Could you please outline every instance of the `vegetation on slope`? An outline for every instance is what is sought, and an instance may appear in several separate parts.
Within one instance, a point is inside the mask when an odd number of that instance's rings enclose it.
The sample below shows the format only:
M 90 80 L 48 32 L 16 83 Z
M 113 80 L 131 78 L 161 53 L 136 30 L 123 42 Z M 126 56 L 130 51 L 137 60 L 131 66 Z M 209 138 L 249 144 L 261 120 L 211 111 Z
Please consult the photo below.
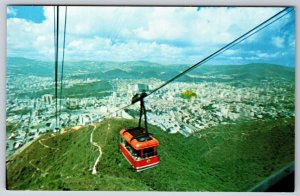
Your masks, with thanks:
M 93 140 L 102 147 L 103 155 L 97 167 L 97 175 L 92 175 L 91 169 L 99 154 L 98 149 L 90 143 L 90 136 L 94 126 L 85 126 L 78 130 L 70 130 L 63 134 L 52 135 L 48 134 L 42 136 L 21 152 L 17 152 L 7 160 L 7 180 L 9 189 L 17 189 L 72 190 L 139 190 L 148 191 L 152 190 L 159 191 L 245 191 L 277 170 L 294 160 L 294 119 L 285 119 L 274 121 L 265 121 L 245 122 L 234 125 L 224 125 L 203 130 L 192 136 L 186 138 L 179 134 L 171 134 L 161 131 L 158 127 L 149 125 L 149 130 L 161 142 L 158 150 L 160 157 L 160 165 L 154 168 L 140 173 L 133 171 L 118 149 L 118 135 L 121 128 L 134 126 L 137 122 L 133 120 L 110 119 L 97 124 Z
M 76 84 L 72 86 L 64 88 L 64 94 L 68 95 L 69 98 L 84 98 L 93 97 L 102 98 L 111 94 L 112 88 L 112 87 L 109 81 L 98 81 L 94 82 L 80 84 Z M 40 97 L 45 94 L 49 94 L 53 93 L 54 89 L 54 85 L 53 87 L 46 89 L 38 89 L 34 92 L 30 91 L 19 93 L 18 96 L 20 98 L 35 98 Z

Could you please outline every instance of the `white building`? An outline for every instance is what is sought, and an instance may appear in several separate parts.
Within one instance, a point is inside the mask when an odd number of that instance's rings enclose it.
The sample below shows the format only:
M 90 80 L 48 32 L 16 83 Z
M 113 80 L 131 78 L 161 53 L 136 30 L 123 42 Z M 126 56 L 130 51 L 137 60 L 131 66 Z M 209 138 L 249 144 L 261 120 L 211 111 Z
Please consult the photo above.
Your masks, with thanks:
M 53 95 L 49 94 L 46 94 L 42 96 L 42 100 L 44 104 L 45 103 L 47 105 L 51 105 L 53 102 Z

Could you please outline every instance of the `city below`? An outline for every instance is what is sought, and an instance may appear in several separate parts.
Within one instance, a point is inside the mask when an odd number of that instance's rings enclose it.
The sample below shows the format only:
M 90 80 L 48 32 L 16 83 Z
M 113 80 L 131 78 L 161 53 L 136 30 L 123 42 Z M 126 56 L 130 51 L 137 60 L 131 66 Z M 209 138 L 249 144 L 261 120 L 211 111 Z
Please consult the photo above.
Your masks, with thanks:
M 172 133 L 180 133 L 186 136 L 205 128 L 222 124 L 234 123 L 243 120 L 268 119 L 285 118 L 294 117 L 294 97 L 289 95 L 295 85 L 285 81 L 261 80 L 258 86 L 240 85 L 243 87 L 237 87 L 229 83 L 215 82 L 174 82 L 150 96 L 145 101 L 148 114 L 147 119 L 149 123 L 159 126 L 163 130 Z M 76 98 L 70 98 L 65 94 L 57 100 L 58 110 L 58 119 L 56 122 L 56 102 L 53 94 L 44 94 L 36 98 L 16 98 L 18 94 L 29 92 L 33 92 L 37 89 L 53 89 L 54 83 L 50 78 L 33 76 L 29 77 L 19 76 L 14 81 L 13 85 L 8 85 L 7 88 L 7 148 L 6 155 L 10 154 L 25 144 L 35 139 L 41 134 L 49 132 L 55 132 L 61 129 L 77 126 L 81 126 L 101 121 L 105 118 L 138 118 L 139 104 L 133 105 L 127 109 L 114 113 L 107 117 L 107 115 L 130 103 L 133 96 L 143 90 L 150 91 L 164 82 L 156 78 L 136 80 L 130 79 L 113 79 L 108 82 L 112 87 L 110 91 L 106 91 L 109 96 L 98 97 Z M 90 85 L 96 82 L 101 83 L 101 80 L 90 79 L 84 80 L 77 79 L 64 81 L 65 86 L 71 87 L 77 84 L 85 84 Z M 189 99 L 181 97 L 183 91 L 188 89 L 193 91 L 197 95 Z M 8 75 L 8 81 L 13 80 Z M 35 81 L 34 85 L 31 81 Z M 80 89 L 84 93 L 84 89 Z

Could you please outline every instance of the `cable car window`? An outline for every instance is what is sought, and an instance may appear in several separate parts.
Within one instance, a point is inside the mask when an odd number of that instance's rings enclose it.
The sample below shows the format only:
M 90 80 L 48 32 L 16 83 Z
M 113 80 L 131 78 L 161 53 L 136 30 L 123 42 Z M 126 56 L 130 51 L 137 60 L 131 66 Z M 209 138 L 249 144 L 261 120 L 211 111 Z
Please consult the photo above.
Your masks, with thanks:
M 126 140 L 125 145 L 126 148 L 132 155 L 133 149 L 127 141 Z
M 155 155 L 155 151 L 153 147 L 149 148 L 145 148 L 144 151 L 144 157 L 147 158 Z
M 141 150 L 136 150 L 130 146 L 131 145 L 127 142 L 126 141 L 125 146 L 126 148 L 135 159 L 138 160 L 142 158 L 141 155 Z
M 122 137 L 120 137 L 120 142 L 124 147 L 125 145 L 125 139 Z
M 133 149 L 133 154 L 132 154 L 135 159 L 138 160 L 142 158 L 141 155 L 141 150 L 137 150 Z

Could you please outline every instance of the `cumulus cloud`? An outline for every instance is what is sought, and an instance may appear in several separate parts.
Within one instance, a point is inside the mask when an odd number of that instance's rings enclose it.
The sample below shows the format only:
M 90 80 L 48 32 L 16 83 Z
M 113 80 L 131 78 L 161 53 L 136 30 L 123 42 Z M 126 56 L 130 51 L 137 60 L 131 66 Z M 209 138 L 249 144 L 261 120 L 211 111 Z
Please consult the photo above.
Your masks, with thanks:
M 257 53 L 257 55 L 256 56 L 260 58 L 273 58 L 277 57 L 282 53 L 278 52 L 274 52 L 276 53 Z
M 284 47 L 284 38 L 276 36 L 277 37 L 273 37 L 272 40 L 273 44 L 277 47 L 280 48 Z
M 53 49 L 53 34 L 49 33 L 54 31 L 50 26 L 53 26 L 47 21 L 40 24 L 31 22 L 24 19 L 12 18 L 7 20 L 7 26 L 8 32 L 7 30 L 8 55 L 15 52 L 20 51 L 18 56 L 22 56 L 32 58 L 44 58 L 49 56 L 49 54 L 54 54 Z M 34 56 L 27 56 L 28 53 L 35 54 Z
M 225 7 L 202 7 L 200 10 L 195 7 L 113 7 L 109 6 L 103 7 L 92 6 L 92 7 L 69 6 L 68 9 L 66 51 L 66 60 L 78 60 L 83 59 L 102 60 L 121 61 L 144 60 L 167 63 L 193 63 L 198 61 L 205 56 L 238 37 L 242 34 L 273 15 L 283 8 L 245 7 L 229 9 Z M 13 56 L 17 55 L 32 58 L 52 60 L 54 55 L 53 48 L 53 6 L 44 6 L 44 12 L 45 20 L 39 24 L 22 19 L 14 18 L 8 18 L 7 23 L 7 41 L 8 45 L 7 54 Z M 241 44 L 244 48 L 234 48 L 224 53 L 224 56 L 230 57 L 239 56 L 240 50 L 247 48 L 248 52 L 258 50 L 253 45 L 262 47 L 267 44 L 262 44 L 262 40 L 266 40 L 263 34 L 259 34 L 248 39 Z M 279 48 L 284 48 L 286 43 L 293 44 L 293 38 L 285 41 L 283 37 L 276 34 L 269 42 Z M 64 7 L 60 7 L 60 38 L 62 38 L 63 29 Z M 271 29 L 279 29 L 282 23 L 274 23 Z M 60 49 L 62 45 L 62 39 L 60 39 Z M 269 51 L 263 51 L 265 54 Z

